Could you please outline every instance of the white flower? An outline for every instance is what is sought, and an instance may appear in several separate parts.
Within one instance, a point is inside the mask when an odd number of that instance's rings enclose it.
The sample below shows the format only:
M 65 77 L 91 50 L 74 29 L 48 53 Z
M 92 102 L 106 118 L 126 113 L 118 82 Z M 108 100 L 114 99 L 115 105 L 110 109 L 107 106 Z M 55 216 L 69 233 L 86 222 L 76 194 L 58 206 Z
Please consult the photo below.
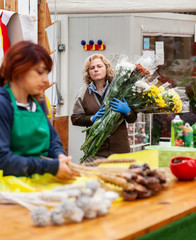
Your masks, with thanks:
M 135 68 L 135 64 L 133 64 L 133 63 L 122 60 L 120 64 L 119 62 L 116 66 L 116 72 L 120 71 L 122 68 L 124 73 L 123 76 L 127 71 L 131 71 L 132 72 Z
M 140 92 L 144 92 L 148 91 L 150 87 L 146 82 L 142 80 L 137 80 L 139 81 L 136 81 L 135 85 L 136 91 L 140 93 Z

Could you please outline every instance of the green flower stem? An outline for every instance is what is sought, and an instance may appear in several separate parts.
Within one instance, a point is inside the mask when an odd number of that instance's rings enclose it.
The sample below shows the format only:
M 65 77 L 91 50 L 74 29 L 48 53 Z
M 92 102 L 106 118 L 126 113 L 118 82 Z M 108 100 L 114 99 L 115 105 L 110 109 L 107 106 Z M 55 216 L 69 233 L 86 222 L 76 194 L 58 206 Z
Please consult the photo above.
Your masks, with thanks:
M 92 127 L 93 126 L 90 126 L 86 128 L 81 131 L 83 133 L 90 130 Z
M 80 150 L 86 149 L 85 148 L 89 143 L 91 143 L 94 138 L 94 136 L 89 136 L 89 137 L 84 143 L 81 147 Z

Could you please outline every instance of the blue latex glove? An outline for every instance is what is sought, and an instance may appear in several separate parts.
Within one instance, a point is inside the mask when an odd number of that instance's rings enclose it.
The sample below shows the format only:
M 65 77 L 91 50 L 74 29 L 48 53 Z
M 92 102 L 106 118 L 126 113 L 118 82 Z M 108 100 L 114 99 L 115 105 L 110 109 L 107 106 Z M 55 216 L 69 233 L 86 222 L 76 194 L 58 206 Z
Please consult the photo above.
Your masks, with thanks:
M 123 96 L 123 101 L 118 100 L 120 99 L 114 98 L 113 97 L 113 101 L 110 101 L 110 105 L 113 107 L 111 109 L 117 112 L 123 113 L 124 114 L 128 114 L 130 111 L 131 110 L 126 101 L 124 97 Z
M 92 120 L 94 123 L 97 118 L 101 118 L 105 113 L 105 109 L 103 104 L 102 106 L 99 110 L 99 112 L 98 110 L 96 114 L 92 116 Z

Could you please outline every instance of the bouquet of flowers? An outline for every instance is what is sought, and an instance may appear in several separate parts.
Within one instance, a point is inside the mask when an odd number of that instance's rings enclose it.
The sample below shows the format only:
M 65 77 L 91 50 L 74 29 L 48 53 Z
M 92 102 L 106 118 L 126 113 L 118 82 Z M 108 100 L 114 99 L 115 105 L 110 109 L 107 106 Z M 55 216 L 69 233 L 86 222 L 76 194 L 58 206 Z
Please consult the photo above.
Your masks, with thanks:
M 116 74 L 105 97 L 104 101 L 105 113 L 103 117 L 96 120 L 93 125 L 83 130 L 83 132 L 90 131 L 86 139 L 80 149 L 84 151 L 84 155 L 80 162 L 84 162 L 86 158 L 90 156 L 94 157 L 101 146 L 106 139 L 108 137 L 114 132 L 124 119 L 122 114 L 111 109 L 110 102 L 113 98 L 117 98 L 121 100 L 125 98 L 130 108 L 137 112 L 151 113 L 154 112 L 181 112 L 182 108 L 182 102 L 177 92 L 173 89 L 169 89 L 169 84 L 160 85 L 159 81 L 156 78 L 152 80 L 152 76 L 156 69 L 156 59 L 152 59 L 148 54 L 148 51 L 134 63 L 129 61 L 127 57 L 123 57 L 119 62 L 116 67 Z
M 137 112 L 148 113 L 178 113 L 182 111 L 183 110 L 182 99 L 185 95 L 185 91 L 181 92 L 180 89 L 176 88 L 169 88 L 169 84 L 167 83 L 160 85 L 160 82 L 156 79 L 152 82 L 148 82 L 148 78 L 147 80 L 138 80 L 133 88 L 131 93 L 127 97 L 127 101 L 132 108 Z

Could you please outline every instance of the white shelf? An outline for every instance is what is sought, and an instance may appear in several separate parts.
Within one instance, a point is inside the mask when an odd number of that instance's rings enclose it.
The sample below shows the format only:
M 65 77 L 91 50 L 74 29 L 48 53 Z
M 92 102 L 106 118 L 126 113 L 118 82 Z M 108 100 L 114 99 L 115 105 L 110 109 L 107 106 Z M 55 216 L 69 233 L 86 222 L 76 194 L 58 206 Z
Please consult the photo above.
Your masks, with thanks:
M 134 148 L 139 147 L 150 145 L 150 143 L 146 143 L 144 144 L 140 144 L 130 145 L 130 148 Z
M 128 133 L 128 136 L 132 136 L 139 135 L 139 133 Z
M 148 145 L 151 145 L 151 140 L 152 118 L 152 114 L 147 114 L 139 113 L 138 115 L 138 119 L 135 123 L 131 124 L 128 124 L 128 135 L 131 139 L 130 138 L 131 144 L 130 142 L 130 147 L 133 151 L 134 152 L 136 148 L 141 148 Z M 142 135 L 143 135 L 143 132 L 140 133 L 141 128 L 144 128 L 144 134 L 147 131 L 148 138 L 144 139 Z M 145 142 L 146 140 L 146 143 L 142 143 L 140 139 L 139 143 L 137 145 L 138 140 L 137 138 L 142 138 L 142 140 Z M 136 151 L 140 150 L 141 149 L 137 149 Z M 131 127 L 130 129 L 129 131 L 129 127 Z

